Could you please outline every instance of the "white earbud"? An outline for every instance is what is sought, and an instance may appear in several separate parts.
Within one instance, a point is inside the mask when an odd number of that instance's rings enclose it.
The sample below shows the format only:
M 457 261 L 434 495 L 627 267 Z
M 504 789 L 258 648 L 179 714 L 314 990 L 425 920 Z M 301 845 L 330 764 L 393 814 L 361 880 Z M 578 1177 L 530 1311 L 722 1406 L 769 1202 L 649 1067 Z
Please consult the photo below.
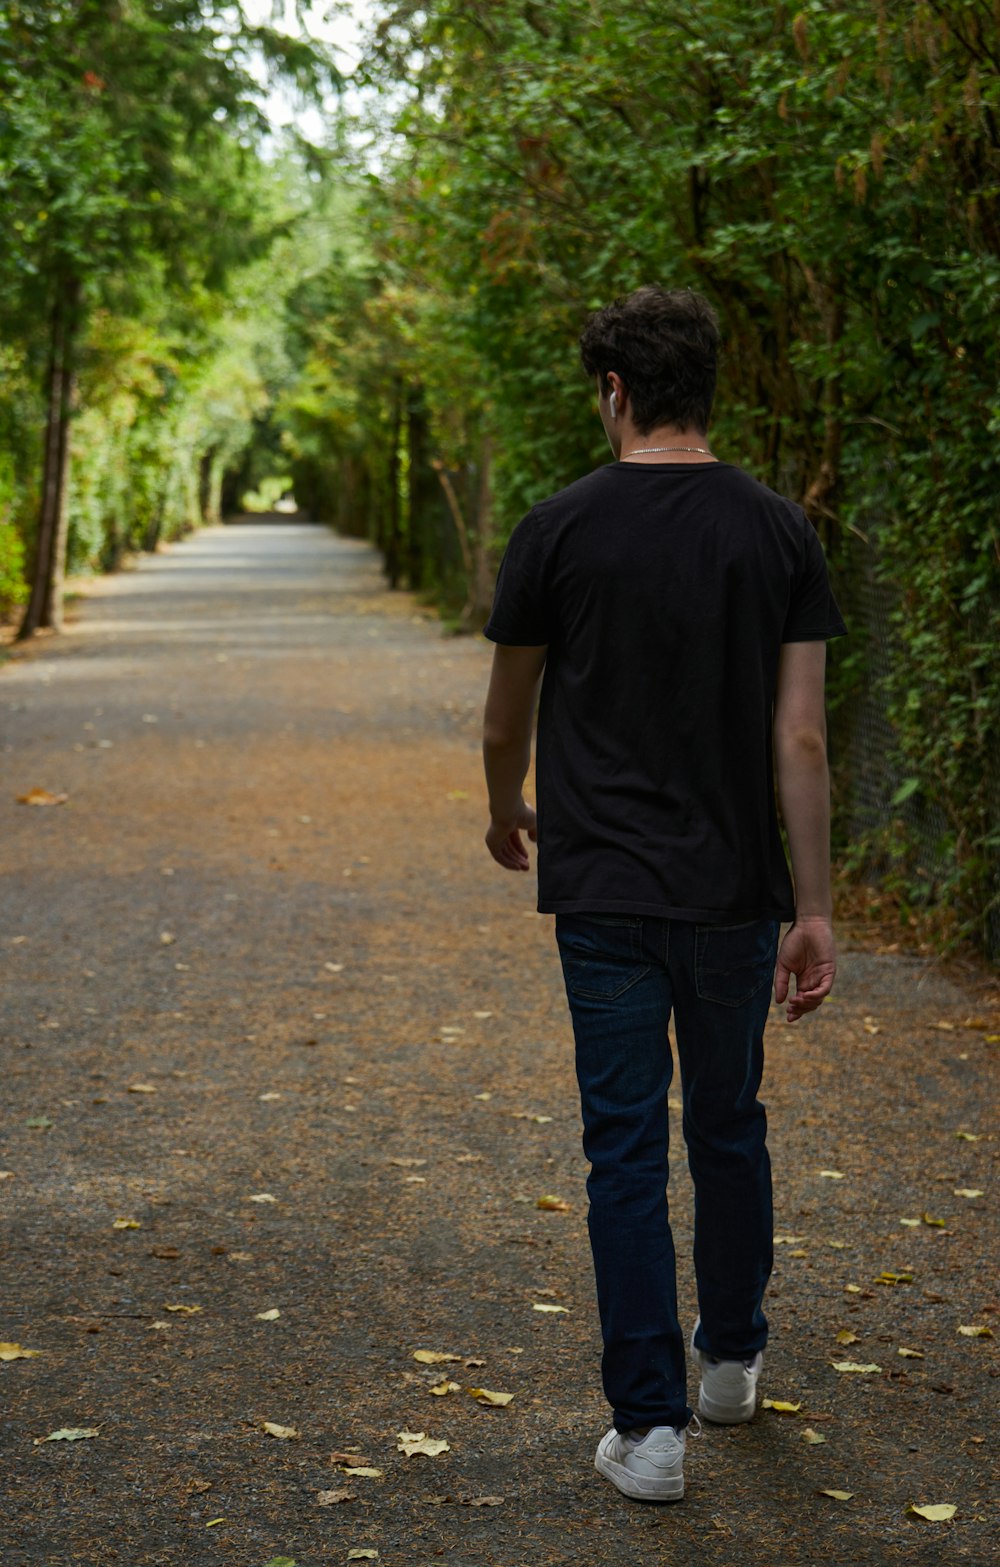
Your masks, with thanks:
M 609 404 L 611 417 L 613 418 L 617 417 L 617 397 L 616 393 L 612 392 L 610 398 L 610 402 Z

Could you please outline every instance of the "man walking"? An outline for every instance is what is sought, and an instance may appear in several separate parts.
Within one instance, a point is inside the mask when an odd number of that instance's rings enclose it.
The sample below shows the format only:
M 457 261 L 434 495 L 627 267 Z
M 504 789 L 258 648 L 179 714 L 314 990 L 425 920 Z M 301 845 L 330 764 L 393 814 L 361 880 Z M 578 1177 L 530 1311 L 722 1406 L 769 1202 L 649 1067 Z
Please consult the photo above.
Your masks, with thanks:
M 604 1346 L 602 1373 L 614 1423 L 597 1448 L 596 1468 L 628 1496 L 657 1501 L 680 1499 L 688 1422 L 684 1336 L 677 1315 L 674 1247 L 667 1213 L 669 1021 L 673 1012 L 683 1093 L 683 1127 L 695 1194 L 694 1258 L 700 1311 L 690 1344 L 701 1373 L 698 1412 L 719 1424 L 751 1420 L 768 1328 L 761 1304 L 772 1266 L 772 1202 L 764 1107 L 757 1101 L 771 983 L 791 1022 L 820 1005 L 836 974 L 829 871 L 829 800 L 824 699 L 825 639 L 845 633 L 816 533 L 800 508 L 713 455 L 706 435 L 715 388 L 719 328 L 710 305 L 695 293 L 645 287 L 589 317 L 580 348 L 615 460 L 540 503 L 516 526 L 502 562 L 486 636 L 497 643 L 484 721 L 484 753 L 491 819 L 485 842 L 497 863 L 514 872 L 530 868 L 524 836 L 538 843 L 538 910 L 552 913 L 574 1030 L 588 1176 L 589 1225 Z M 538 816 L 522 797 L 540 683 L 536 771 Z M 794 893 L 775 811 L 775 780 L 792 861 Z M 778 951 L 779 923 L 792 922 Z

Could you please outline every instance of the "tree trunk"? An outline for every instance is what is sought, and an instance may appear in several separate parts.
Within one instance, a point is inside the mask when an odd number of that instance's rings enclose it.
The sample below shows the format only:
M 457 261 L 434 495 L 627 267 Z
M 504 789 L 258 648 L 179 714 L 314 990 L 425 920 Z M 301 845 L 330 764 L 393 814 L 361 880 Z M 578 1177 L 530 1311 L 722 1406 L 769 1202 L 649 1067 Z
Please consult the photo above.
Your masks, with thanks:
M 468 598 L 462 614 L 463 621 L 477 625 L 485 622 L 491 609 L 494 587 L 493 554 L 492 456 L 492 438 L 485 434 L 481 440 L 475 529 L 472 544 L 472 565 Z
M 26 639 L 41 627 L 61 630 L 63 614 L 62 598 L 68 527 L 67 494 L 70 449 L 69 434 L 74 384 L 73 353 L 78 324 L 77 313 L 80 291 L 78 279 L 70 278 L 58 282 L 51 316 L 49 361 L 47 374 L 48 406 L 43 464 L 43 476 L 31 593 L 17 639 Z
M 399 586 L 402 570 L 403 542 L 401 532 L 402 511 L 400 489 L 400 446 L 403 412 L 403 390 L 401 378 L 395 377 L 393 389 L 393 403 L 387 489 L 387 526 L 385 548 L 385 566 L 390 588 L 395 590 Z

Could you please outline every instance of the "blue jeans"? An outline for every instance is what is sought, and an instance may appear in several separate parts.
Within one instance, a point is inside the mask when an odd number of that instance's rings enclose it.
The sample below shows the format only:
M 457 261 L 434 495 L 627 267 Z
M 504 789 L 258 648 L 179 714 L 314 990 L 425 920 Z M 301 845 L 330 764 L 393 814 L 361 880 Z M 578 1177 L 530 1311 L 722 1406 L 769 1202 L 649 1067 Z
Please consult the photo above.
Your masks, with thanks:
M 768 1338 L 762 1300 L 772 1267 L 773 1219 L 765 1108 L 757 1099 L 763 1068 L 763 1036 L 776 958 L 779 921 L 759 920 L 734 926 L 706 926 L 651 916 L 556 915 L 556 934 L 574 1029 L 588 1174 L 589 1225 L 603 1338 L 602 1378 L 617 1429 L 688 1423 L 685 1344 L 677 1315 L 674 1245 L 668 1215 L 668 1091 L 673 1074 L 667 1024 L 673 1010 L 683 1097 L 683 1127 L 695 1195 L 694 1261 L 701 1321 L 696 1346 L 718 1359 L 751 1359 Z

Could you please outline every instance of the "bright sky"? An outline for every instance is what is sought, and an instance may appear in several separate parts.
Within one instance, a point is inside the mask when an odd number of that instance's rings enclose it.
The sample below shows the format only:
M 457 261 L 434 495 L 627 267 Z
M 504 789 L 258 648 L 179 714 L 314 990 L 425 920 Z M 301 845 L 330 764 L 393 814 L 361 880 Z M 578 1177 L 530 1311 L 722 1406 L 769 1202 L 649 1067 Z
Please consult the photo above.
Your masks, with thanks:
M 336 63 L 347 76 L 358 60 L 360 34 L 373 13 L 372 0 L 313 0 L 304 13 L 304 27 L 299 26 L 292 0 L 242 0 L 244 12 L 252 25 L 269 24 L 296 36 L 306 35 L 312 38 L 334 44 Z M 307 139 L 319 142 L 324 139 L 325 117 L 316 107 L 303 107 L 287 87 L 267 93 L 266 106 L 268 115 L 275 128 L 293 123 Z M 352 107 L 352 95 L 347 93 L 347 105 Z

